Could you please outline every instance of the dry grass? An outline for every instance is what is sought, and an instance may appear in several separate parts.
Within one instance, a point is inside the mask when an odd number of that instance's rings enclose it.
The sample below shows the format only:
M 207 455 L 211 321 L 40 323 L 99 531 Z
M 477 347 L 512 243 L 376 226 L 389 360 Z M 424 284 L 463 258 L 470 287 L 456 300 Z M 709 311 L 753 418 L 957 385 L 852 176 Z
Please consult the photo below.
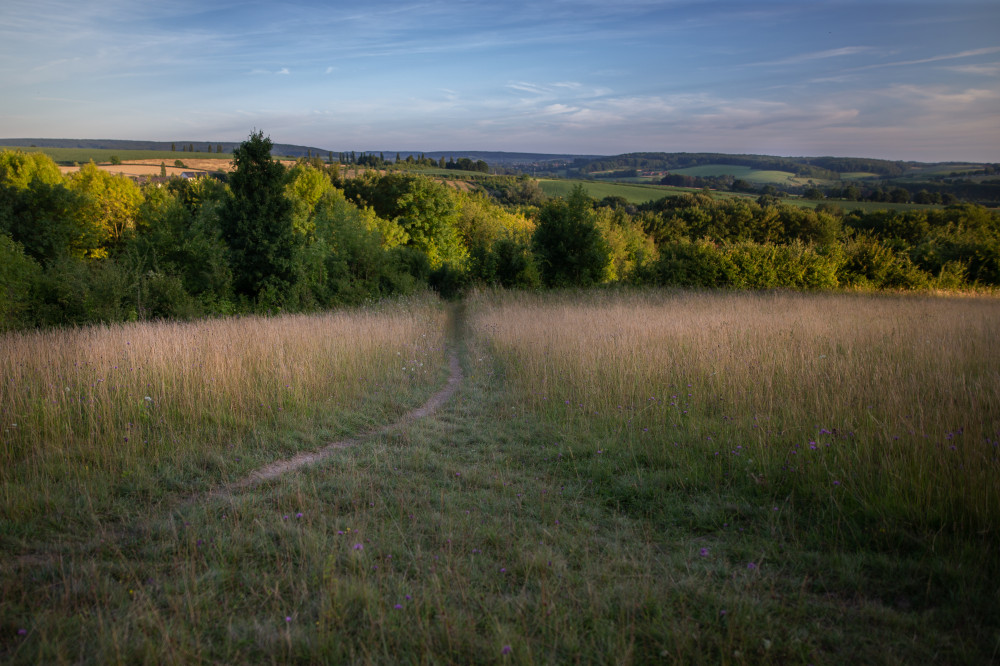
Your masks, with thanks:
M 84 498 L 108 497 L 126 492 L 157 494 L 164 486 L 218 483 L 222 477 L 243 473 L 249 465 L 295 448 L 296 442 L 284 442 L 277 452 L 262 445 L 269 431 L 298 419 L 311 419 L 333 431 L 345 428 L 335 420 L 339 411 L 359 411 L 352 419 L 377 419 L 402 410 L 411 393 L 431 390 L 443 362 L 443 310 L 426 303 L 386 311 L 362 310 L 311 316 L 224 319 L 189 323 L 168 322 L 119 325 L 7 335 L 0 339 L 0 436 L 0 514 L 24 520 L 61 506 L 74 488 Z M 307 436 L 301 447 L 319 444 Z
M 776 293 L 644 293 L 479 300 L 472 327 L 493 344 L 530 408 L 545 407 L 567 433 L 598 421 L 619 431 L 641 455 L 668 459 L 679 454 L 666 450 L 686 442 L 696 455 L 741 455 L 756 462 L 731 471 L 773 485 L 793 471 L 809 492 L 837 502 L 847 484 L 852 497 L 875 512 L 884 510 L 926 526 L 943 525 L 950 529 L 996 532 L 1000 526 L 1000 487 L 997 482 L 1000 430 L 1000 354 L 996 353 L 996 331 L 1000 329 L 1000 301 L 994 299 Z

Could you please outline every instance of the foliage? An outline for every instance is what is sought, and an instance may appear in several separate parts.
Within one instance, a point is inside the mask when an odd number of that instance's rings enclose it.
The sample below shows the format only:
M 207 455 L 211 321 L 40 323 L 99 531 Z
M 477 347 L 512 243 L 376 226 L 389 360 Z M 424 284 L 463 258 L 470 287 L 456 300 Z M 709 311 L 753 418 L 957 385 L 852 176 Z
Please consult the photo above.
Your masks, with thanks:
M 566 201 L 559 199 L 547 202 L 540 211 L 537 226 L 532 237 L 532 246 L 537 258 L 543 283 L 548 287 L 591 286 L 603 282 L 607 276 L 611 261 L 610 248 L 597 227 L 590 201 L 582 187 L 577 187 Z
M 453 181 L 401 170 L 354 170 L 347 179 L 320 158 L 302 159 L 288 171 L 270 157 L 265 137 L 258 131 L 238 150 L 239 168 L 231 184 L 213 178 L 150 180 L 141 185 L 88 164 L 65 178 L 43 153 L 0 152 L 0 230 L 10 241 L 2 250 L 12 266 L 0 286 L 8 294 L 1 328 L 273 311 L 311 311 L 430 288 L 453 295 L 477 284 L 519 289 L 608 284 L 661 284 L 752 289 L 993 290 L 1000 286 L 1000 212 L 968 203 L 935 208 L 861 202 L 845 213 L 844 204 L 790 205 L 766 193 L 754 199 L 704 190 L 663 197 L 663 188 L 558 181 L 560 198 L 546 199 L 534 178 L 476 175 Z M 660 195 L 655 199 L 632 197 L 623 187 L 643 187 Z
M 68 188 L 82 196 L 81 215 L 95 229 L 100 239 L 100 247 L 91 251 L 96 256 L 107 256 L 108 246 L 120 244 L 126 234 L 134 231 L 138 209 L 143 197 L 137 185 L 130 179 L 120 175 L 114 175 L 99 169 L 91 161 L 69 177 Z
M 230 250 L 236 293 L 255 299 L 263 293 L 283 293 L 293 285 L 295 277 L 293 259 L 298 242 L 294 234 L 291 203 L 285 195 L 285 169 L 280 163 L 271 159 L 272 142 L 258 130 L 234 150 L 234 169 L 229 179 L 231 193 L 220 212 L 221 231 Z
M 434 268 L 448 261 L 456 266 L 464 265 L 467 251 L 460 242 L 456 227 L 458 211 L 455 195 L 451 189 L 422 176 L 393 172 L 382 174 L 367 171 L 363 176 L 345 183 L 345 193 L 359 204 L 372 207 L 378 216 L 394 223 L 406 235 L 403 244 L 424 253 Z

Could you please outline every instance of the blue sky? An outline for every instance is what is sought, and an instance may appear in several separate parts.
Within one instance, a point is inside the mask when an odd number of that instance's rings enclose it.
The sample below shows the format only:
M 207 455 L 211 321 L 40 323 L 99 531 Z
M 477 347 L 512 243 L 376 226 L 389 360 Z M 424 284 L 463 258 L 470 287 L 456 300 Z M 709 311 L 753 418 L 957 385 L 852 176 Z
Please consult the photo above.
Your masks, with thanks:
M 867 156 L 894 159 L 1000 161 L 1000 3 L 996 0 L 929 2 L 921 0 L 678 1 L 626 0 L 449 1 L 249 2 L 102 0 L 4 0 L 0 5 L 0 136 L 240 141 L 259 128 L 276 142 L 305 144 L 332 150 L 486 150 L 610 154 L 638 151 L 709 151 L 762 154 Z

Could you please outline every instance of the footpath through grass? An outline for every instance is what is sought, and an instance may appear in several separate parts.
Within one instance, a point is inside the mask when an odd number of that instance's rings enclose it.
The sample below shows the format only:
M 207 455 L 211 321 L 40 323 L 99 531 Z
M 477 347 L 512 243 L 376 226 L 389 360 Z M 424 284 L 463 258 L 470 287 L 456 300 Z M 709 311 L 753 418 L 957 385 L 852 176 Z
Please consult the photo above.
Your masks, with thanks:
M 478 296 L 467 302 L 456 339 L 466 378 L 455 397 L 435 414 L 341 450 L 322 463 L 224 497 L 168 491 L 152 502 L 118 493 L 138 508 L 4 539 L 0 583 L 0 660 L 5 662 L 308 663 L 986 663 L 998 655 L 997 522 L 997 360 L 983 352 L 998 319 L 995 301 L 901 300 L 846 296 L 746 296 L 650 292 L 638 295 Z M 264 456 L 276 457 L 310 421 L 289 421 L 261 443 Z M 413 406 L 440 384 L 445 359 L 439 365 L 404 401 Z M 902 374 L 929 386 L 885 392 Z M 887 409 L 909 403 L 904 422 Z M 886 314 L 884 326 L 871 326 L 871 312 Z M 923 517 L 926 508 L 941 499 L 945 505 Z M 829 326 L 809 323 L 827 314 Z

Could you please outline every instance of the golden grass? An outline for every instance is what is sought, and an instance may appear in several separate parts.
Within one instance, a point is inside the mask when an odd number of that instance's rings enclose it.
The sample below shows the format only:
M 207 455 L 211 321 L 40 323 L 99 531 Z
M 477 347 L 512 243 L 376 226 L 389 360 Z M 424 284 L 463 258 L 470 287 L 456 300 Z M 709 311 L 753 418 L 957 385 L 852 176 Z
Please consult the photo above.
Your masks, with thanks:
M 545 410 L 567 433 L 587 428 L 590 421 L 611 422 L 624 439 L 647 455 L 670 457 L 673 444 L 694 444 L 702 455 L 743 453 L 749 448 L 758 467 L 744 471 L 765 482 L 788 470 L 807 471 L 813 446 L 836 453 L 814 458 L 809 483 L 847 483 L 874 510 L 877 503 L 903 504 L 911 517 L 928 516 L 970 528 L 996 530 L 1000 516 L 1000 486 L 997 482 L 1000 429 L 1000 358 L 996 346 L 1000 320 L 1000 300 L 989 298 L 906 297 L 844 294 L 643 292 L 526 298 L 480 296 L 473 302 L 471 328 L 495 349 L 526 407 Z
M 351 311 L 275 318 L 246 317 L 182 323 L 168 322 L 117 325 L 5 335 L 0 340 L 0 437 L 0 505 L 6 513 L 38 505 L 37 497 L 65 492 L 66 483 L 90 486 L 132 474 L 150 474 L 153 483 L 161 465 L 209 468 L 220 465 L 219 452 L 244 448 L 244 456 L 275 457 L 275 452 L 253 451 L 266 429 L 298 419 L 322 417 L 323 409 L 360 409 L 360 401 L 377 395 L 389 410 L 415 390 L 431 390 L 443 363 L 443 310 L 430 302 L 392 309 Z M 325 427 L 337 428 L 326 416 Z

